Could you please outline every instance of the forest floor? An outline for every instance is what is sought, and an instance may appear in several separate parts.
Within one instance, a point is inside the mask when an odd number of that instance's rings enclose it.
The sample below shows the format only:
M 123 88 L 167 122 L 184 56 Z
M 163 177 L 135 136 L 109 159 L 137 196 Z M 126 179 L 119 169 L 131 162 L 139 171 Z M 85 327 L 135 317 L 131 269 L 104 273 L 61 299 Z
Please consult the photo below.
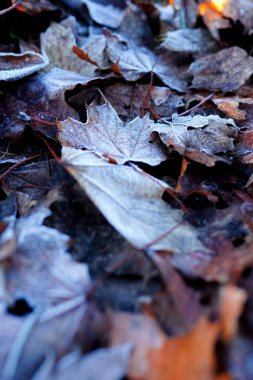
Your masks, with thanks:
M 253 110 L 253 2 L 249 0 L 176 0 L 167 2 L 111 0 L 22 0 L 1 2 L 0 19 L 0 216 L 0 306 L 0 380 L 253 380 L 253 375 Z

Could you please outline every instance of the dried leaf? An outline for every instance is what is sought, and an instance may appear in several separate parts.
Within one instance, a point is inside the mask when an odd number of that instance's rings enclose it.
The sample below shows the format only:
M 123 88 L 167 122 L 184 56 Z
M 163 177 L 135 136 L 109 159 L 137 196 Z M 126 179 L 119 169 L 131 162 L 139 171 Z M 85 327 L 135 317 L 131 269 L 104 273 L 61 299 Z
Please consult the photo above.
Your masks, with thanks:
M 11 53 L 0 53 L 0 81 L 14 81 L 30 75 L 35 72 L 40 70 L 48 65 L 48 59 L 40 54 L 28 51 L 21 54 Z
M 142 47 L 138 47 L 133 44 L 126 47 L 117 37 L 109 33 L 106 33 L 107 43 L 107 52 L 111 61 L 114 63 L 118 63 L 119 71 L 127 81 L 135 81 L 146 75 L 144 74 L 152 73 L 156 74 L 167 86 L 178 91 L 185 91 L 186 87 L 186 80 L 183 73 L 185 69 L 182 63 L 182 56 L 180 60 L 178 55 L 170 53 L 162 53 L 158 55 L 146 48 Z
M 224 49 L 217 53 L 208 55 L 203 57 L 191 64 L 189 71 L 193 76 L 193 80 L 192 87 L 200 89 L 207 89 L 211 91 L 221 91 L 224 93 L 237 90 L 249 79 L 253 72 L 253 57 L 249 56 L 246 51 L 236 46 L 230 48 Z
M 196 161 L 211 167 L 219 160 L 223 160 L 224 159 L 217 154 L 233 151 L 234 147 L 233 141 L 237 134 L 238 130 L 233 120 L 234 119 L 223 119 L 216 115 L 203 116 L 197 115 L 193 116 L 178 116 L 176 114 L 172 116 L 172 122 L 168 125 L 162 125 L 156 124 L 153 129 L 153 131 L 158 132 L 161 139 L 168 147 L 171 146 L 182 155 Z
M 24 12 L 30 15 L 37 15 L 43 12 L 56 11 L 57 9 L 50 1 L 46 0 L 35 0 L 37 1 L 31 0 L 23 0 L 22 3 L 17 6 L 16 9 L 22 12 Z M 16 0 L 12 0 L 12 3 L 15 4 Z
M 196 53 L 210 53 L 216 51 L 218 46 L 216 42 L 205 29 L 201 28 L 196 29 L 192 29 L 184 28 L 186 29 L 181 29 L 173 31 L 167 32 L 165 39 L 161 46 L 162 47 L 170 51 L 178 52 L 191 53 L 191 54 Z
M 17 87 L 4 91 L 4 96 L 0 103 L 0 121 L 1 125 L 0 134 L 1 138 L 5 137 L 16 138 L 24 131 L 25 123 L 18 119 L 19 112 L 24 112 L 31 116 L 38 117 L 48 121 L 55 122 L 56 118 L 64 119 L 69 116 L 78 119 L 79 117 L 78 113 L 65 102 L 65 91 L 74 89 L 79 84 L 85 85 L 92 81 L 93 79 L 69 71 L 58 69 L 51 69 L 48 73 L 38 74 L 32 78 L 27 82 L 17 84 Z M 36 125 L 36 129 L 39 130 L 47 136 L 56 139 L 56 128 L 49 126 L 44 126 Z
M 74 373 L 76 378 L 86 380 L 121 380 L 126 374 L 131 352 L 131 345 L 127 343 L 109 348 L 99 349 L 81 357 L 79 352 L 74 352 L 62 358 L 57 364 L 56 368 L 52 369 L 51 373 L 47 373 L 44 378 L 44 380 L 70 380 Z
M 17 220 L 12 220 L 10 224 L 1 237 L 2 243 L 13 242 L 12 265 L 6 269 L 6 284 L 8 293 L 12 299 L 25 297 L 31 305 L 42 308 L 76 299 L 81 298 L 85 299 L 85 292 L 88 288 L 90 283 L 87 266 L 73 261 L 66 251 L 67 247 L 68 237 L 53 229 L 42 225 L 45 218 L 51 214 L 50 210 L 41 204 Z
M 150 165 L 156 165 L 167 158 L 160 147 L 152 141 L 150 141 L 150 131 L 154 124 L 147 114 L 144 118 L 137 117 L 125 126 L 119 118 L 116 112 L 110 103 L 106 102 L 103 106 L 98 106 L 94 103 L 87 107 L 87 122 L 84 124 L 73 119 L 68 118 L 67 120 L 57 122 L 58 130 L 58 138 L 62 145 L 77 148 L 85 148 L 96 152 L 102 155 L 104 154 L 108 155 L 115 160 L 118 164 L 122 164 L 128 161 L 144 162 Z
M 246 119 L 247 111 L 243 110 L 239 108 L 241 104 L 249 104 L 249 105 L 253 104 L 253 99 L 249 98 L 243 98 L 236 96 L 234 97 L 230 97 L 214 98 L 212 101 L 216 104 L 218 109 L 226 114 L 227 117 L 232 118 L 238 120 L 244 120 Z
M 113 28 L 118 28 L 120 25 L 123 19 L 125 11 L 124 9 L 116 7 L 108 1 L 107 2 L 106 4 L 100 4 L 99 1 L 89 0 L 82 0 L 82 1 L 87 7 L 90 15 L 93 20 L 99 24 Z
M 112 328 L 111 335 L 111 346 L 130 341 L 133 345 L 133 352 L 128 372 L 129 377 L 134 380 L 168 380 L 168 373 L 170 380 L 179 380 L 183 379 L 194 380 L 202 378 L 206 380 L 214 380 L 215 365 L 214 360 L 215 345 L 219 334 L 219 324 L 210 322 L 205 318 L 200 319 L 194 328 L 188 333 L 182 336 L 169 338 L 163 333 L 153 318 L 144 315 L 121 313 L 111 313 Z
M 112 225 L 118 231 L 132 244 L 138 248 L 143 248 L 144 246 L 153 242 L 152 248 L 157 249 L 165 249 L 183 253 L 191 247 L 192 251 L 205 249 L 195 234 L 194 229 L 182 222 L 182 211 L 177 209 L 173 209 L 161 199 L 164 191 L 164 187 L 168 187 L 167 184 L 158 181 L 154 182 L 148 177 L 142 175 L 130 167 L 119 165 L 113 165 L 97 157 L 94 153 L 63 147 L 62 152 L 62 158 L 66 163 L 66 168 L 71 175 L 77 180 L 93 202 Z
M 91 57 L 90 62 L 84 60 L 74 53 L 73 48 L 77 43 L 76 40 L 76 19 L 72 16 L 59 23 L 53 23 L 45 32 L 41 34 L 41 48 L 43 52 L 48 58 L 50 62 L 49 68 L 57 67 L 66 70 L 72 71 L 88 77 L 94 77 L 97 69 L 97 66 L 91 63 L 92 59 L 96 61 L 98 66 L 104 67 L 104 52 L 106 44 L 105 36 L 101 35 L 92 35 L 86 38 L 82 42 L 81 49 L 85 50 L 86 54 Z

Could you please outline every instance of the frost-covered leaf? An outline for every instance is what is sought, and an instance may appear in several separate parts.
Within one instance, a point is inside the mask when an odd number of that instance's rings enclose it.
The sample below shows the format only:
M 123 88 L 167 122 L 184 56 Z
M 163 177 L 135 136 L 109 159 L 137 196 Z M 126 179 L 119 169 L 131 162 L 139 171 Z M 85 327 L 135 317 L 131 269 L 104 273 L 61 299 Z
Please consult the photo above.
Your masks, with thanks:
M 157 180 L 155 182 L 150 178 L 140 174 L 131 167 L 120 165 L 114 165 L 100 159 L 93 153 L 76 149 L 63 147 L 62 152 L 62 158 L 66 164 L 66 168 L 71 175 L 75 178 L 88 195 L 92 201 L 117 231 L 121 233 L 129 242 L 138 248 L 142 248 L 147 244 L 154 242 L 151 248 L 170 250 L 183 253 L 189 250 L 189 246 L 192 251 L 205 249 L 197 237 L 196 233 L 192 227 L 184 223 L 182 219 L 183 214 L 181 210 L 172 208 L 161 199 L 165 188 L 169 186 L 166 184 Z
M 172 117 L 172 122 L 168 125 L 162 125 L 156 124 L 153 129 L 153 131 L 158 132 L 162 141 L 169 147 L 171 146 L 180 154 L 208 166 L 213 166 L 217 160 L 223 160 L 223 158 L 217 155 L 222 153 L 224 154 L 234 149 L 234 138 L 236 137 L 238 130 L 232 118 L 230 119 L 222 118 L 216 115 L 203 116 L 199 115 L 191 116 L 179 116 L 175 114 Z
M 186 79 L 184 75 L 185 68 L 182 61 L 182 56 L 179 60 L 179 56 L 175 53 L 162 52 L 159 55 L 144 47 L 138 47 L 133 44 L 126 47 L 117 37 L 108 33 L 106 34 L 107 40 L 107 52 L 111 61 L 118 66 L 118 70 L 127 81 L 136 81 L 146 74 L 151 73 L 155 73 L 162 82 L 171 88 L 180 91 L 186 91 Z
M 88 77 L 94 77 L 97 69 L 97 66 L 81 59 L 74 53 L 73 48 L 77 43 L 76 38 L 76 29 L 77 27 L 75 17 L 69 17 L 60 23 L 52 23 L 48 29 L 43 33 L 41 35 L 41 48 L 43 52 L 49 59 L 50 63 L 48 67 L 50 68 L 57 67 L 61 69 L 72 71 Z M 81 48 L 92 58 L 96 61 L 98 66 L 103 67 L 104 65 L 104 52 L 106 44 L 105 37 L 101 34 L 97 35 L 95 34 L 82 39 Z
M 70 118 L 64 121 L 58 121 L 57 124 L 59 129 L 58 136 L 59 140 L 63 145 L 75 148 L 84 148 L 95 151 L 101 154 L 106 154 L 117 161 L 117 163 L 122 164 L 129 161 L 143 162 L 152 165 L 156 165 L 167 158 L 162 149 L 150 139 L 150 131 L 154 124 L 147 114 L 144 118 L 137 117 L 124 126 L 111 104 L 107 102 L 101 106 L 98 106 L 94 103 L 87 107 L 87 121 L 85 124 Z
M 239 47 L 235 46 L 230 48 L 224 49 L 217 53 L 204 56 L 190 65 L 189 71 L 193 76 L 193 80 L 192 87 L 200 89 L 207 89 L 211 91 L 221 91 L 225 93 L 237 90 L 248 80 L 253 73 L 253 57 L 249 56 L 246 51 Z
M 50 210 L 43 204 L 32 209 L 17 220 L 13 216 L 1 237 L 0 245 L 6 247 L 7 241 L 12 248 L 12 257 L 11 261 L 12 265 L 8 266 L 6 270 L 6 288 L 9 295 L 14 301 L 17 298 L 25 298 L 32 306 L 46 307 L 59 304 L 77 298 L 83 298 L 85 301 L 85 291 L 89 286 L 90 282 L 87 265 L 75 262 L 67 252 L 67 245 L 69 237 L 49 227 L 42 225 L 44 219 L 51 214 Z M 53 193 L 50 202 L 55 200 Z
M 123 19 L 125 12 L 125 10 L 121 8 L 117 7 L 116 7 L 108 1 L 104 4 L 94 0 L 82 0 L 82 1 L 87 7 L 90 15 L 93 20 L 99 24 L 113 28 L 118 28 L 120 25 Z
M 201 28 L 193 29 L 184 28 L 186 29 L 180 29 L 173 31 L 168 32 L 164 41 L 161 46 L 162 47 L 170 51 L 178 52 L 191 53 L 204 53 L 216 51 L 218 46 L 216 42 L 205 29 Z
M 47 66 L 48 64 L 48 59 L 40 54 L 30 51 L 19 54 L 15 53 L 8 53 L 0 52 L 0 81 L 14 81 L 20 79 L 29 75 Z
M 55 68 L 46 73 L 39 73 L 25 82 L 16 83 L 16 87 L 4 90 L 4 95 L 0 100 L 0 134 L 1 138 L 6 137 L 17 138 L 24 131 L 25 123 L 18 118 L 20 112 L 24 112 L 31 116 L 38 117 L 48 121 L 55 122 L 56 118 L 63 119 L 69 116 L 78 119 L 79 115 L 73 108 L 68 105 L 65 99 L 65 91 L 74 89 L 79 84 L 84 86 L 97 78 L 86 77 L 76 73 L 69 71 Z M 38 129 L 47 136 L 56 139 L 56 128 L 50 126 L 36 125 L 36 129 Z
M 79 352 L 74 352 L 62 358 L 52 370 L 51 373 L 47 373 L 41 380 L 70 380 L 74 374 L 77 379 L 88 380 L 120 380 L 125 377 L 127 370 L 131 354 L 131 345 L 129 342 L 109 348 L 99 349 L 83 356 L 81 356 Z

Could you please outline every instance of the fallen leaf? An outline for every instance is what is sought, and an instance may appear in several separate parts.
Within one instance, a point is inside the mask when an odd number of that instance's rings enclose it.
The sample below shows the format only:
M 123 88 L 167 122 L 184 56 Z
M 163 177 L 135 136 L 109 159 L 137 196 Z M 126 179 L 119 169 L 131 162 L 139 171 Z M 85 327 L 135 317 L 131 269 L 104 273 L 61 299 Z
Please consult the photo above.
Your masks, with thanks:
M 119 232 L 132 244 L 138 248 L 143 248 L 147 245 L 152 243 L 152 248 L 171 250 L 183 253 L 190 246 L 192 250 L 206 250 L 198 239 L 193 229 L 182 221 L 182 211 L 177 209 L 172 208 L 161 199 L 165 188 L 169 186 L 157 180 L 155 182 L 148 177 L 142 175 L 130 167 L 121 165 L 114 165 L 100 159 L 93 153 L 85 151 L 68 148 L 63 146 L 62 151 L 62 158 L 68 171 L 78 182 L 88 195 L 93 202 L 112 225 Z
M 188 54 L 201 53 L 210 53 L 216 51 L 218 46 L 216 42 L 205 29 L 201 28 L 193 29 L 184 28 L 186 29 L 181 29 L 173 31 L 167 32 L 165 39 L 161 46 L 162 47 L 170 51 L 188 53 Z
M 99 1 L 89 0 L 82 0 L 82 1 L 87 7 L 90 15 L 93 20 L 99 24 L 113 28 L 118 28 L 120 25 L 123 19 L 125 11 L 124 8 L 115 7 L 115 6 L 108 1 L 104 4 L 103 1 L 101 4 Z
M 15 53 L 6 53 L 0 52 L 0 81 L 14 81 L 20 79 L 38 71 L 42 69 L 48 65 L 48 59 L 40 54 L 31 51 L 27 51 L 27 52 L 19 54 Z
M 239 325 L 238 327 L 238 322 L 243 310 L 247 297 L 246 291 L 235 286 L 236 285 L 229 284 L 222 289 L 220 304 L 221 312 L 222 334 L 222 339 L 226 342 L 230 340 L 235 337 L 238 331 Z
M 175 114 L 172 117 L 172 122 L 167 125 L 158 123 L 153 127 L 153 131 L 158 132 L 161 139 L 169 148 L 171 146 L 181 155 L 208 166 L 213 166 L 217 161 L 225 159 L 217 154 L 233 151 L 234 147 L 234 139 L 238 132 L 233 119 L 224 119 L 216 115 L 202 116 L 198 115 L 192 116 L 179 116 Z
M 238 120 L 244 120 L 246 119 L 247 111 L 239 108 L 241 104 L 246 104 L 250 105 L 253 104 L 253 99 L 249 98 L 243 98 L 235 96 L 236 97 L 226 97 L 216 98 L 212 99 L 213 103 L 216 104 L 218 109 L 226 114 L 227 117 L 232 118 Z
M 175 53 L 162 53 L 158 55 L 152 51 L 144 47 L 140 47 L 133 44 L 126 46 L 115 36 L 108 32 L 106 33 L 107 43 L 107 52 L 111 61 L 115 64 L 117 64 L 120 72 L 127 81 L 135 81 L 143 77 L 145 74 L 152 73 L 156 74 L 161 81 L 171 88 L 183 92 L 186 88 L 186 79 L 184 76 L 185 67 L 182 63 L 182 56 L 179 62 L 179 56 Z
M 98 349 L 82 357 L 79 352 L 73 352 L 67 355 L 60 360 L 50 373 L 46 373 L 42 380 L 70 380 L 74 373 L 76 378 L 86 380 L 121 380 L 126 374 L 131 352 L 131 344 L 127 343 L 110 348 Z
M 112 346 L 126 342 L 131 342 L 133 346 L 133 352 L 128 372 L 128 376 L 134 380 L 168 380 L 168 373 L 170 380 L 178 380 L 185 379 L 194 380 L 199 379 L 214 380 L 215 362 L 214 354 L 216 341 L 218 337 L 220 328 L 218 323 L 211 323 L 205 318 L 200 319 L 194 328 L 188 333 L 182 336 L 174 337 L 167 337 L 162 331 L 154 319 L 148 315 L 121 313 L 117 313 L 111 313 L 111 322 L 112 326 L 111 337 L 111 344 Z
M 46 0 L 36 0 L 38 1 L 30 0 L 23 0 L 21 4 L 20 4 L 15 8 L 19 11 L 24 12 L 30 15 L 37 15 L 42 13 L 43 12 L 56 11 L 57 9 L 57 7 L 53 5 L 50 1 Z M 12 3 L 15 4 L 16 0 L 12 0 Z
M 150 138 L 150 132 L 154 122 L 147 115 L 142 118 L 138 117 L 133 120 L 125 126 L 119 118 L 116 112 L 109 102 L 107 102 L 101 106 L 99 106 L 93 103 L 87 107 L 87 121 L 85 124 L 70 118 L 64 121 L 57 121 L 58 131 L 58 138 L 61 144 L 67 146 L 75 148 L 85 148 L 96 152 L 102 155 L 104 154 L 108 155 L 115 160 L 119 164 L 123 164 L 128 161 L 143 162 L 152 165 L 157 165 L 166 158 L 164 151 L 154 142 Z
M 78 113 L 66 103 L 65 96 L 65 91 L 74 89 L 78 84 L 85 85 L 97 78 L 86 77 L 76 73 L 55 68 L 46 73 L 39 73 L 27 82 L 19 83 L 13 88 L 4 90 L 4 95 L 1 100 L 0 105 L 0 109 L 5 111 L 0 113 L 1 128 L 0 133 L 1 137 L 18 138 L 23 133 L 25 126 L 24 121 L 18 120 L 19 112 L 24 112 L 31 116 L 53 122 L 58 118 L 63 119 L 69 116 L 78 119 L 79 117 Z M 39 130 L 47 136 L 56 139 L 56 128 L 50 126 L 36 125 L 36 129 Z
M 12 242 L 13 250 L 12 255 L 11 264 L 6 270 L 6 286 L 8 294 L 12 299 L 25 297 L 32 306 L 44 307 L 57 304 L 80 297 L 85 301 L 85 289 L 87 292 L 90 282 L 87 266 L 74 261 L 66 252 L 67 248 L 68 236 L 64 235 L 53 229 L 42 225 L 45 218 L 51 214 L 50 210 L 43 205 L 39 205 L 17 220 L 12 219 L 10 224 L 1 236 L 1 240 L 6 244 L 7 241 Z M 55 195 L 52 193 L 50 202 L 55 201 Z
M 210 91 L 221 91 L 224 93 L 237 90 L 249 79 L 253 72 L 253 57 L 249 56 L 246 51 L 236 46 L 230 48 L 224 49 L 217 53 L 204 56 L 191 64 L 189 71 L 193 76 L 192 87 L 200 89 L 207 89 Z
M 48 57 L 50 63 L 48 69 L 56 67 L 62 69 L 72 71 L 87 77 L 92 77 L 96 76 L 97 66 L 104 67 L 104 52 L 106 45 L 106 41 L 104 35 L 92 35 L 82 40 L 81 49 L 85 50 L 88 55 L 96 60 L 97 65 L 91 64 L 90 62 L 82 60 L 79 56 L 74 53 L 73 48 L 77 43 L 76 40 L 76 29 L 77 27 L 75 18 L 71 16 L 59 23 L 53 23 L 45 32 L 41 34 L 41 49 L 44 55 Z

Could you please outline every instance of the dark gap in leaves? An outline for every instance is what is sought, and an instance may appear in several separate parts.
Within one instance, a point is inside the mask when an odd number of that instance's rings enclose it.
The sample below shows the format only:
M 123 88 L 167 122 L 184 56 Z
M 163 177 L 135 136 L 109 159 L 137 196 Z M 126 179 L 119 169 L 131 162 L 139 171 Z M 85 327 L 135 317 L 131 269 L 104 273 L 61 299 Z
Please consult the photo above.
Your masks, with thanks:
M 19 316 L 24 316 L 31 313 L 33 310 L 33 309 L 26 300 L 27 299 L 21 298 L 19 298 L 15 300 L 13 304 L 9 305 L 7 309 L 8 313 Z

